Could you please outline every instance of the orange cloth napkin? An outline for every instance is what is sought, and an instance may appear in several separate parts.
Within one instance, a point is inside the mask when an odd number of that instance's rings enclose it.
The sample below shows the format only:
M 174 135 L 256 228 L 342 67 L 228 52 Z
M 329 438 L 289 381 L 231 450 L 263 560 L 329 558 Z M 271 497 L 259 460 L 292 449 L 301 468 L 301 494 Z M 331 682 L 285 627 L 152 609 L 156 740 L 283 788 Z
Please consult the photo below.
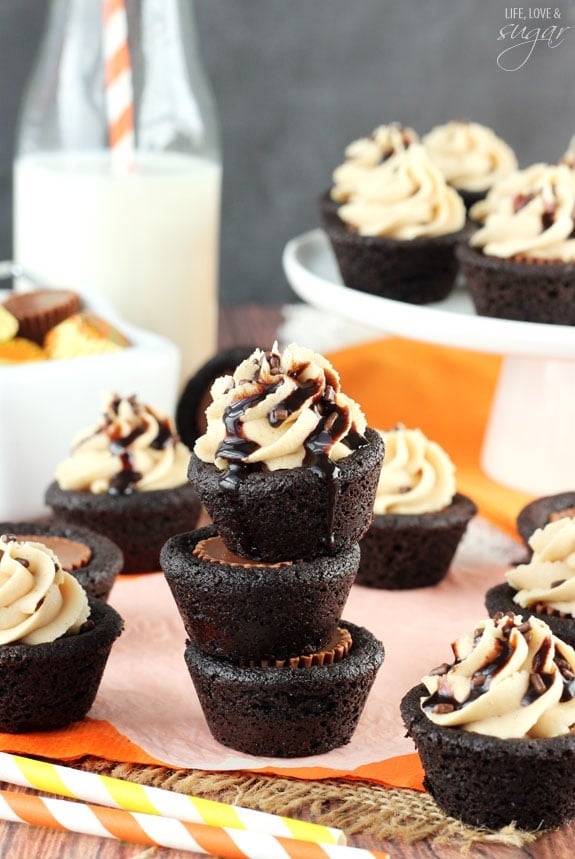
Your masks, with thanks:
M 390 338 L 337 352 L 329 356 L 341 377 L 343 390 L 361 404 L 371 426 L 384 429 L 400 422 L 411 428 L 419 427 L 429 437 L 445 448 L 456 464 L 458 489 L 474 499 L 482 515 L 510 534 L 515 534 L 515 518 L 520 508 L 530 500 L 530 496 L 499 485 L 482 473 L 480 465 L 481 445 L 501 362 L 501 358 L 469 351 L 424 344 L 397 338 Z M 64 760 L 92 754 L 111 760 L 147 764 L 165 763 L 125 736 L 108 719 L 86 719 L 68 729 L 54 732 L 16 735 L 0 734 L 0 750 Z M 295 767 L 276 766 L 254 767 L 253 771 L 311 779 L 341 777 L 369 780 L 394 786 L 422 789 L 422 770 L 417 754 L 404 754 L 384 760 L 375 760 L 350 770 L 319 766 Z M 433 589 L 446 606 L 450 597 L 450 587 L 466 595 L 465 577 L 451 576 L 454 581 L 443 590 Z M 474 611 L 479 609 L 483 587 L 481 580 L 475 587 Z
M 369 424 L 375 428 L 387 429 L 400 422 L 409 428 L 420 428 L 430 439 L 439 443 L 449 454 L 455 464 L 458 490 L 475 500 L 483 516 L 511 535 L 516 535 L 515 521 L 518 512 L 534 496 L 500 485 L 484 474 L 480 465 L 481 448 L 502 359 L 497 356 L 466 350 L 414 342 L 399 338 L 390 338 L 331 354 L 329 358 L 340 374 L 343 390 L 362 406 Z

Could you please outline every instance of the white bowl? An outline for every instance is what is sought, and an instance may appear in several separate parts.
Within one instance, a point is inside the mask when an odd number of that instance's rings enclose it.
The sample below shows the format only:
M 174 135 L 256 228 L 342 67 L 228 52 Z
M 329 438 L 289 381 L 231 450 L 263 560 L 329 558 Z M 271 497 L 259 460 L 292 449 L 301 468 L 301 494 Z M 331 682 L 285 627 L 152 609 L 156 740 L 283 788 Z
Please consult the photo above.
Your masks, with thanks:
M 180 352 L 172 342 L 155 334 L 129 325 L 120 320 L 105 299 L 92 293 L 81 292 L 83 308 L 94 312 L 123 332 L 132 345 L 115 353 L 71 359 L 33 362 L 19 365 L 0 365 L 0 520 L 21 520 L 38 517 L 49 512 L 44 503 L 44 490 L 53 479 L 56 465 L 68 455 L 73 437 L 81 430 L 98 422 L 103 391 L 114 391 L 124 396 L 135 394 L 141 400 L 171 416 L 175 413 L 180 367 Z M 10 294 L 5 290 L 0 290 L 0 303 Z

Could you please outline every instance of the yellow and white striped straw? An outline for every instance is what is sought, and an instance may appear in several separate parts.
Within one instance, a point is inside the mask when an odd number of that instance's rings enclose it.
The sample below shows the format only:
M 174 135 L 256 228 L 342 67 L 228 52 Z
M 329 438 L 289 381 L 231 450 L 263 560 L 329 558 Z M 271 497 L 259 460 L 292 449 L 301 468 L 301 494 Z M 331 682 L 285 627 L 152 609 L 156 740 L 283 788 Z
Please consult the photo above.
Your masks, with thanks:
M 345 834 L 339 829 L 214 801 L 144 785 L 4 752 L 0 752 L 0 781 L 31 788 L 48 793 L 134 812 L 140 812 L 192 823 L 201 823 L 219 827 L 271 834 L 275 836 L 325 844 L 345 844 Z

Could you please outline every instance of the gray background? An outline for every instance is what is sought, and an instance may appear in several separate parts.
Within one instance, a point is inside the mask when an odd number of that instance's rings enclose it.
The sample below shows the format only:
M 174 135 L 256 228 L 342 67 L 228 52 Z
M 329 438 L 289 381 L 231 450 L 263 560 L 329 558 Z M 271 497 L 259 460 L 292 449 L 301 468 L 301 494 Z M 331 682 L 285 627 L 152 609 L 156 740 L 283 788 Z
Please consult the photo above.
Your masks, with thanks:
M 490 125 L 515 148 L 523 165 L 536 160 L 555 160 L 564 151 L 575 128 L 575 0 L 565 0 L 552 8 L 562 16 L 549 24 L 569 26 L 562 45 L 538 44 L 524 67 L 513 72 L 499 69 L 496 56 L 511 43 L 496 40 L 500 28 L 511 22 L 504 15 L 514 4 L 497 0 L 195 0 L 203 58 L 217 100 L 223 139 L 224 175 L 220 292 L 222 302 L 237 304 L 254 301 L 272 304 L 295 299 L 282 274 L 280 255 L 286 240 L 318 224 L 314 199 L 328 185 L 333 168 L 340 162 L 345 144 L 383 122 L 398 120 L 412 125 L 421 133 L 451 118 L 469 118 Z M 11 165 L 14 130 L 19 101 L 40 38 L 47 0 L 0 0 L 0 257 L 11 254 Z M 516 2 L 527 12 L 545 4 Z M 522 20 L 521 25 L 532 29 L 538 22 Z

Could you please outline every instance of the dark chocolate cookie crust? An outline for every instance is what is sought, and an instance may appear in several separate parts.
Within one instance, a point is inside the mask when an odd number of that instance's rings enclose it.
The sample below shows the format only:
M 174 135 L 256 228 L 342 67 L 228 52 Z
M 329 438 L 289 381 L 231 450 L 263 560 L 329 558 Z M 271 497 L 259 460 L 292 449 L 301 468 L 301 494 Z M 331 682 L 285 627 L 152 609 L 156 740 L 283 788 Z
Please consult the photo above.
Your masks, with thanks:
M 220 351 L 202 366 L 198 370 L 186 383 L 178 402 L 175 418 L 176 427 L 182 441 L 191 451 L 197 438 L 206 432 L 206 422 L 204 413 L 206 405 L 211 401 L 209 394 L 211 386 L 215 379 L 223 375 L 232 374 L 238 365 L 253 353 L 255 346 L 236 346 L 229 349 Z
M 485 599 L 485 604 L 491 618 L 498 612 L 506 613 L 511 611 L 526 619 L 534 617 L 545 622 L 550 628 L 553 634 L 570 645 L 575 647 L 575 618 L 563 618 L 553 615 L 539 614 L 522 607 L 513 601 L 516 590 L 506 583 L 504 583 L 493 587 L 486 592 Z
M 112 607 L 98 599 L 89 599 L 91 614 L 83 630 L 76 635 L 66 636 L 49 643 L 33 645 L 14 643 L 0 646 L 0 731 L 11 733 L 52 730 L 67 726 L 83 718 L 93 704 L 113 642 L 121 633 L 123 625 L 122 618 Z
M 129 495 L 94 494 L 81 491 L 64 491 L 54 482 L 47 488 L 45 503 L 52 508 L 57 519 L 72 525 L 90 528 L 106 536 L 120 547 L 124 556 L 124 573 L 159 571 L 159 556 L 163 544 L 171 535 L 191 530 L 196 526 L 201 509 L 199 498 L 188 484 L 173 489 L 145 492 L 134 492 Z
M 575 491 L 573 492 L 565 492 L 539 498 L 526 505 L 519 513 L 517 519 L 517 528 L 520 535 L 526 544 L 535 530 L 542 528 L 549 523 L 551 514 L 555 512 L 560 512 L 566 509 L 575 508 Z
M 477 513 L 477 507 L 472 500 L 459 493 L 454 496 L 451 506 L 442 511 L 417 515 L 407 514 L 376 515 L 372 524 L 360 542 L 361 557 L 356 584 L 381 589 L 409 589 L 432 586 L 440 582 L 447 574 L 455 552 L 471 518 Z
M 334 556 L 325 556 L 273 567 L 245 567 L 207 561 L 192 555 L 198 541 L 217 535 L 215 527 L 211 526 L 170 538 L 163 548 L 160 561 L 188 635 L 205 653 L 226 658 L 238 663 L 252 659 L 282 658 L 315 652 L 327 644 L 335 630 L 355 576 L 359 560 L 359 548 L 356 544 Z
M 349 228 L 337 215 L 337 207 L 327 193 L 318 202 L 323 224 L 334 252 L 344 284 L 349 288 L 396 300 L 414 304 L 423 304 L 440 301 L 448 296 L 454 288 L 458 265 L 455 255 L 455 248 L 459 243 L 467 241 L 471 228 L 470 224 L 457 232 L 440 236 L 401 240 L 385 237 L 361 236 Z
M 382 644 L 367 629 L 342 621 L 341 626 L 349 629 L 353 640 L 352 649 L 342 661 L 333 664 L 308 668 L 241 668 L 223 660 L 207 656 L 194 643 L 187 643 L 185 659 L 210 730 L 217 741 L 238 751 L 259 756 L 300 757 L 319 754 L 346 744 L 351 738 L 384 655 Z
M 575 263 L 531 262 L 522 262 L 485 255 L 479 250 L 462 243 L 456 250 L 477 315 L 551 324 L 575 325 Z
M 471 191 L 455 187 L 455 189 L 462 199 L 468 213 L 470 209 L 473 205 L 486 197 L 488 189 L 481 191 Z
M 414 740 L 425 770 L 424 785 L 445 813 L 476 827 L 500 828 L 514 822 L 520 829 L 531 830 L 560 826 L 575 816 L 575 736 L 571 734 L 549 739 L 500 739 L 453 728 L 436 726 L 421 710 L 419 700 L 427 693 L 424 686 L 420 685 L 410 690 L 401 702 L 401 713 L 409 735 Z
M 238 555 L 268 562 L 306 559 L 327 554 L 332 555 L 349 547 L 364 534 L 372 520 L 373 503 L 383 456 L 383 441 L 376 431 L 368 428 L 366 432 L 367 444 L 338 462 L 334 478 L 328 478 L 307 467 L 251 472 L 242 477 L 236 489 L 228 489 L 220 486 L 221 471 L 212 464 L 203 462 L 192 453 L 188 474 L 227 547 Z
M 59 537 L 85 544 L 92 550 L 90 561 L 81 568 L 70 572 L 84 588 L 89 596 L 107 601 L 111 589 L 116 577 L 122 570 L 124 561 L 121 549 L 108 538 L 89 529 L 72 525 L 62 522 L 51 521 L 45 524 L 34 522 L 0 522 L 0 535 L 5 533 L 53 536 Z

